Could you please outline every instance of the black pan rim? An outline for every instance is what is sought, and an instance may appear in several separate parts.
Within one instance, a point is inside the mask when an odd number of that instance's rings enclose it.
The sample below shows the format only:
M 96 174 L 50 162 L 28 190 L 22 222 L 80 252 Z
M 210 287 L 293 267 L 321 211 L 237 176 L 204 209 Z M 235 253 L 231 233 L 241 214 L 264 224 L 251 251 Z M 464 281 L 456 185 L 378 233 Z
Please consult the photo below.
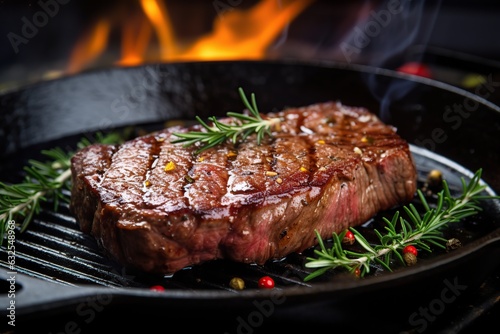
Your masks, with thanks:
M 378 67 L 371 65 L 324 60 L 309 60 L 288 58 L 282 59 L 273 59 L 259 60 L 247 59 L 237 60 L 185 61 L 177 61 L 169 63 L 161 62 L 153 62 L 132 66 L 110 66 L 85 70 L 79 73 L 64 75 L 60 77 L 29 83 L 23 86 L 4 91 L 0 93 L 0 97 L 12 94 L 17 94 L 54 82 L 58 82 L 77 79 L 82 76 L 115 71 L 124 71 L 149 67 L 164 67 L 189 66 L 197 64 L 204 66 L 231 64 L 243 64 L 260 65 L 258 64 L 322 67 L 353 71 L 358 73 L 373 74 L 394 78 L 408 80 L 436 88 L 446 90 L 478 102 L 500 113 L 500 106 L 499 106 L 480 96 L 458 87 L 447 83 L 430 78 L 405 73 L 391 69 Z

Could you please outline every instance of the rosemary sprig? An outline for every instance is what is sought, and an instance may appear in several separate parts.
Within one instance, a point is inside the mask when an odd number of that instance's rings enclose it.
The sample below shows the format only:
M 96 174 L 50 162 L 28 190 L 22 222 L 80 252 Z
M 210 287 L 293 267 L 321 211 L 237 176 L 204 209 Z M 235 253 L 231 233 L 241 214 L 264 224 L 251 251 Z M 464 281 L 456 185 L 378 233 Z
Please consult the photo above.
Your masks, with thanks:
M 197 143 L 202 143 L 202 145 L 195 153 L 199 153 L 205 150 L 223 143 L 228 140 L 235 144 L 240 136 L 243 141 L 254 132 L 257 136 L 257 144 L 260 144 L 265 135 L 271 136 L 271 128 L 280 122 L 279 118 L 263 118 L 258 109 L 254 93 L 250 95 L 251 104 L 240 86 L 239 93 L 244 104 L 249 111 L 250 115 L 228 111 L 226 115 L 235 122 L 231 124 L 222 123 L 215 117 L 210 117 L 207 119 L 213 123 L 211 127 L 197 115 L 196 119 L 202 126 L 205 131 L 192 131 L 184 133 L 174 133 L 175 136 L 181 138 L 172 141 L 172 143 L 184 143 L 184 148 Z
M 442 237 L 442 229 L 449 224 L 459 221 L 467 217 L 477 214 L 481 209 L 477 202 L 486 199 L 499 199 L 500 196 L 481 195 L 487 186 L 480 183 L 482 171 L 480 168 L 473 176 L 468 185 L 462 177 L 462 195 L 456 198 L 451 195 L 447 182 L 443 179 L 443 188 L 437 195 L 437 205 L 432 209 L 421 191 L 417 189 L 417 194 L 426 212 L 420 213 L 413 204 L 402 207 L 409 219 L 403 218 L 398 210 L 390 220 L 384 217 L 385 227 L 385 235 L 376 230 L 374 230 L 381 244 L 371 245 L 365 237 L 354 228 L 350 228 L 360 246 L 366 251 L 362 252 L 354 252 L 342 248 L 342 242 L 347 230 L 339 234 L 333 233 L 333 246 L 327 250 L 318 232 L 315 231 L 319 246 L 314 252 L 318 257 L 307 257 L 305 267 L 318 269 L 306 276 L 303 281 L 308 281 L 323 274 L 328 270 L 340 267 L 344 268 L 351 272 L 359 271 L 361 277 L 368 273 L 372 262 L 378 263 L 384 268 L 391 271 L 390 262 L 395 257 L 405 264 L 401 251 L 406 245 L 413 245 L 431 253 L 431 245 L 445 249 L 446 239 Z
M 63 192 L 70 189 L 71 181 L 71 175 L 70 162 L 73 152 L 66 152 L 60 148 L 55 148 L 41 151 L 40 153 L 49 159 L 43 162 L 35 160 L 28 160 L 28 166 L 24 166 L 25 177 L 20 183 L 14 184 L 8 184 L 0 181 L 0 245 L 3 243 L 8 222 L 14 220 L 20 227 L 20 231 L 24 232 L 32 220 L 34 215 L 39 213 L 42 202 L 52 201 L 54 206 L 54 210 L 57 210 L 61 202 L 68 202 L 70 198 Z M 110 144 L 122 141 L 121 135 L 115 132 L 104 136 L 99 133 L 95 136 L 97 142 Z M 84 138 L 77 144 L 77 148 L 80 149 L 91 144 L 89 140 Z M 18 219 L 23 221 L 20 223 L 17 222 Z

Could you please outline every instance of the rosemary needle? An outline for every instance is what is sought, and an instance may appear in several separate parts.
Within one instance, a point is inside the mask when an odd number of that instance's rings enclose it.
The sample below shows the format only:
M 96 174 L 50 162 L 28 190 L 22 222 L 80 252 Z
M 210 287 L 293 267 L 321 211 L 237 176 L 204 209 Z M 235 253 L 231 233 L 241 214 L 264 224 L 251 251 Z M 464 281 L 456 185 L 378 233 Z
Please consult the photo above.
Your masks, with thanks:
M 412 204 L 402 207 L 409 219 L 402 218 L 398 210 L 391 219 L 384 218 L 386 234 L 383 234 L 376 230 L 375 231 L 380 243 L 372 246 L 355 228 L 350 228 L 356 239 L 365 252 L 353 252 L 342 248 L 341 242 L 346 234 L 347 230 L 339 234 L 333 233 L 333 245 L 330 249 L 326 248 L 318 232 L 315 231 L 319 246 L 314 252 L 318 258 L 307 257 L 305 267 L 317 269 L 305 277 L 303 281 L 308 281 L 323 274 L 330 269 L 341 267 L 351 272 L 358 272 L 362 276 L 369 272 L 371 262 L 375 262 L 390 271 L 390 263 L 392 259 L 392 255 L 404 263 L 403 257 L 400 252 L 406 245 L 414 245 L 431 252 L 430 244 L 443 249 L 447 240 L 442 237 L 441 229 L 451 223 L 457 222 L 467 217 L 477 214 L 481 209 L 478 205 L 479 200 L 490 199 L 499 199 L 500 196 L 489 196 L 481 195 L 487 186 L 480 183 L 482 170 L 478 169 L 467 185 L 462 177 L 462 195 L 456 198 L 452 197 L 447 182 L 443 179 L 443 188 L 437 195 L 437 204 L 435 208 L 431 208 L 421 191 L 417 189 L 417 194 L 424 207 L 425 211 L 420 213 Z M 398 222 L 400 228 L 398 232 Z
M 263 118 L 258 109 L 256 102 L 255 95 L 252 93 L 249 101 L 241 87 L 240 86 L 239 93 L 244 104 L 250 113 L 249 115 L 241 113 L 231 112 L 227 112 L 227 115 L 234 123 L 228 123 L 219 121 L 216 117 L 209 117 L 208 120 L 212 122 L 212 126 L 209 125 L 198 116 L 196 116 L 196 120 L 200 123 L 203 128 L 201 131 L 192 131 L 181 133 L 174 133 L 175 136 L 179 138 L 172 141 L 172 143 L 183 143 L 185 148 L 196 143 L 202 143 L 196 153 L 199 153 L 205 150 L 223 143 L 228 140 L 235 144 L 240 136 L 242 141 L 252 134 L 256 133 L 256 141 L 259 146 L 265 135 L 271 135 L 271 128 L 280 122 L 279 118 Z
M 55 211 L 61 201 L 68 202 L 68 196 L 65 195 L 64 190 L 69 190 L 71 178 L 70 160 L 73 153 L 64 151 L 60 148 L 55 148 L 48 150 L 40 152 L 49 159 L 44 162 L 33 160 L 29 160 L 29 165 L 24 168 L 25 176 L 21 183 L 11 184 L 0 182 L 0 244 L 4 243 L 5 233 L 9 222 L 13 221 L 19 226 L 21 232 L 25 231 L 32 219 L 34 215 L 40 211 L 42 202 L 53 201 Z M 114 132 L 103 137 L 99 132 L 97 135 L 97 142 L 104 143 L 117 143 L 121 141 L 123 137 Z M 82 139 L 76 147 L 82 148 L 90 144 L 90 140 Z M 17 219 L 22 219 L 21 223 L 16 222 Z

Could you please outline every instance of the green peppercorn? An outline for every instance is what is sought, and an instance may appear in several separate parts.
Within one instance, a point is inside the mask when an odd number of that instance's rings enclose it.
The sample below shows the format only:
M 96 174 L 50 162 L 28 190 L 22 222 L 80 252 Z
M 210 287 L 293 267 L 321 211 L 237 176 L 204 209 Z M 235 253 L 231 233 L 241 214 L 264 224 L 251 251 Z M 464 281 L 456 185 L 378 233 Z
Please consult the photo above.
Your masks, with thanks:
M 403 254 L 403 257 L 407 265 L 410 266 L 415 265 L 417 262 L 417 258 L 414 253 L 408 252 Z
M 230 281 L 229 283 L 230 287 L 236 290 L 242 290 L 245 288 L 245 284 L 244 280 L 238 277 L 233 277 Z
M 431 170 L 428 174 L 427 179 L 428 186 L 432 189 L 434 189 L 442 187 L 443 180 L 443 176 L 441 171 L 434 169 L 435 170 Z
M 461 241 L 455 238 L 450 238 L 452 239 L 447 240 L 446 245 L 446 250 L 449 251 L 454 250 L 461 247 L 462 246 Z

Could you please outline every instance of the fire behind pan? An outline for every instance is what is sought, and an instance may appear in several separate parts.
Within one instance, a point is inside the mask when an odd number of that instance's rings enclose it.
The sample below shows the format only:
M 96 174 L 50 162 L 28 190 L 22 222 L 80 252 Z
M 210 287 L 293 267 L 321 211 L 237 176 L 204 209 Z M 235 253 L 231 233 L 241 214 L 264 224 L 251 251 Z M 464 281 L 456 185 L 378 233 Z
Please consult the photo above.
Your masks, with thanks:
M 41 83 L 8 93 L 0 97 L 1 114 L 0 145 L 2 181 L 15 181 L 22 177 L 22 167 L 30 158 L 39 158 L 40 150 L 57 146 L 72 150 L 79 139 L 99 132 L 132 129 L 134 135 L 161 128 L 171 120 L 190 120 L 195 116 L 222 116 L 228 111 L 242 108 L 237 92 L 238 86 L 256 94 L 261 111 L 275 111 L 288 106 L 298 106 L 336 99 L 347 105 L 367 107 L 386 122 L 397 127 L 399 134 L 411 143 L 422 185 L 428 171 L 434 168 L 442 170 L 453 191 L 459 191 L 460 177 L 468 178 L 480 167 L 490 195 L 499 191 L 500 144 L 492 130 L 500 128 L 500 109 L 484 99 L 445 84 L 375 68 L 327 63 L 270 62 L 222 62 L 159 64 L 91 71 L 71 77 Z M 409 322 L 409 317 L 420 305 L 439 295 L 444 285 L 454 283 L 472 290 L 499 264 L 499 202 L 486 202 L 481 214 L 446 231 L 447 235 L 462 239 L 463 247 L 451 252 L 435 252 L 422 258 L 416 267 L 397 268 L 392 274 L 375 267 L 372 274 L 360 280 L 337 272 L 307 283 L 302 280 L 308 272 L 303 265 L 306 252 L 258 266 L 216 261 L 184 270 L 170 277 L 152 276 L 126 270 L 102 255 L 91 237 L 81 233 L 76 222 L 64 205 L 56 212 L 46 205 L 27 230 L 16 237 L 16 314 L 19 325 L 50 317 L 57 319 L 49 330 L 62 329 L 70 321 L 81 327 L 115 319 L 127 328 L 133 315 L 147 317 L 150 325 L 157 322 L 182 323 L 187 328 L 200 325 L 232 332 L 239 330 L 264 328 L 264 323 L 280 324 L 281 328 L 292 328 L 303 319 L 288 316 L 297 308 L 307 306 L 301 316 L 319 326 L 328 323 L 347 327 L 356 314 L 365 313 L 368 319 L 380 319 L 380 310 L 391 310 L 392 316 L 383 321 L 387 330 L 414 329 L 419 324 Z M 273 276 L 277 285 L 273 291 L 257 290 L 257 279 L 265 275 Z M 234 276 L 243 277 L 248 288 L 235 292 L 227 283 Z M 6 262 L 6 251 L 1 249 L 2 285 L 6 282 L 10 268 Z M 361 228 L 369 236 L 377 225 L 385 211 Z M 449 114 L 455 104 L 463 106 L 463 114 Z M 160 293 L 149 290 L 152 285 L 163 285 L 166 291 Z M 10 302 L 6 293 L 0 296 L 2 304 Z M 194 313 L 199 320 L 194 324 L 190 320 Z M 317 318 L 318 310 L 329 319 Z M 399 303 L 405 303 L 406 308 L 393 308 Z

